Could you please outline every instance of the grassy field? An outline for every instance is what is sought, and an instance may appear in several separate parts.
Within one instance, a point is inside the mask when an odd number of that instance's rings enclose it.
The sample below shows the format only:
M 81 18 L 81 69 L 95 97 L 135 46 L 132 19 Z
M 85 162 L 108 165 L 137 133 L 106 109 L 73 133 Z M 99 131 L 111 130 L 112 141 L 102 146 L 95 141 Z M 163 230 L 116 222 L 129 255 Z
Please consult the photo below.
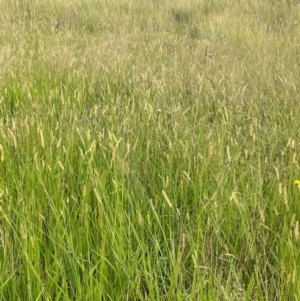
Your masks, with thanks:
M 300 178 L 299 154 L 300 148 L 299 118 L 300 114 L 300 1 L 159 0 L 0 0 L 0 300 L 129 300 L 237 300 L 288 301 L 300 300 L 300 192 L 293 181 Z

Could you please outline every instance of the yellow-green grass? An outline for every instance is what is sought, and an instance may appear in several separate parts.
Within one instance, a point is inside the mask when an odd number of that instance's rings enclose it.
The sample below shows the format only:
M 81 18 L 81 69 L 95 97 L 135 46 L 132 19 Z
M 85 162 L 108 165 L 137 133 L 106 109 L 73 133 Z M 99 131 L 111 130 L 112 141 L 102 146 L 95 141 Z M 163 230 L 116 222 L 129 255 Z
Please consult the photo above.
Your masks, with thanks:
M 0 300 L 296 300 L 300 300 L 299 237 L 300 192 L 293 183 L 299 176 L 299 108 L 300 8 L 298 1 L 170 1 L 118 0 L 24 1 L 2 0 L 0 6 Z

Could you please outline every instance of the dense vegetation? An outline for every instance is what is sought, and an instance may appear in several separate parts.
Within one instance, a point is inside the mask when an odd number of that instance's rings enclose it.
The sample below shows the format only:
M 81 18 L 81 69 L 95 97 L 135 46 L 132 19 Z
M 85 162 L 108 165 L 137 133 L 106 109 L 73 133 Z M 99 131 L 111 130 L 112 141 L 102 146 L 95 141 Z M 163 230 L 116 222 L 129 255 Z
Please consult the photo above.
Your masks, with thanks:
M 1 0 L 0 6 L 0 300 L 175 300 L 300 300 L 299 191 L 293 181 L 300 177 L 299 157 L 300 73 L 300 1 L 150 0 L 53 0 Z

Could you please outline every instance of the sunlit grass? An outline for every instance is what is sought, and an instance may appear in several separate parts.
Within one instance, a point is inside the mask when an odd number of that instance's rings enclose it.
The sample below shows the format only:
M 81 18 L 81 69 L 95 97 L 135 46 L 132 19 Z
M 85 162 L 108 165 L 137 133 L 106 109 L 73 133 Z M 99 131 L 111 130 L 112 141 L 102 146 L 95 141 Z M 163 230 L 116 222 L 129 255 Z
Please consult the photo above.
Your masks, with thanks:
M 299 103 L 299 5 L 294 1 L 235 2 L 217 1 L 117 1 L 0 1 L 0 80 L 0 300 L 299 300 L 299 191 L 294 183 L 300 172 L 298 157 L 300 138 L 298 129 Z

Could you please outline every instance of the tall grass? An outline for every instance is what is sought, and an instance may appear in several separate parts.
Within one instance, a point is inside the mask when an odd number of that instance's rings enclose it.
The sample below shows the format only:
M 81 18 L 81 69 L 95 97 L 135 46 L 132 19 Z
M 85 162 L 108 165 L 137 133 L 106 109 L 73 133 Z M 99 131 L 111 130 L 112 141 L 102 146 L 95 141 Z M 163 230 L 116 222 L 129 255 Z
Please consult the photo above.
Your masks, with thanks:
M 299 241 L 299 191 L 293 184 L 300 171 L 298 160 L 300 137 L 298 129 L 299 103 L 299 4 L 295 1 L 129 1 L 58 1 L 24 1 L 2 0 L 0 4 L 0 174 L 0 300 L 300 300 Z

